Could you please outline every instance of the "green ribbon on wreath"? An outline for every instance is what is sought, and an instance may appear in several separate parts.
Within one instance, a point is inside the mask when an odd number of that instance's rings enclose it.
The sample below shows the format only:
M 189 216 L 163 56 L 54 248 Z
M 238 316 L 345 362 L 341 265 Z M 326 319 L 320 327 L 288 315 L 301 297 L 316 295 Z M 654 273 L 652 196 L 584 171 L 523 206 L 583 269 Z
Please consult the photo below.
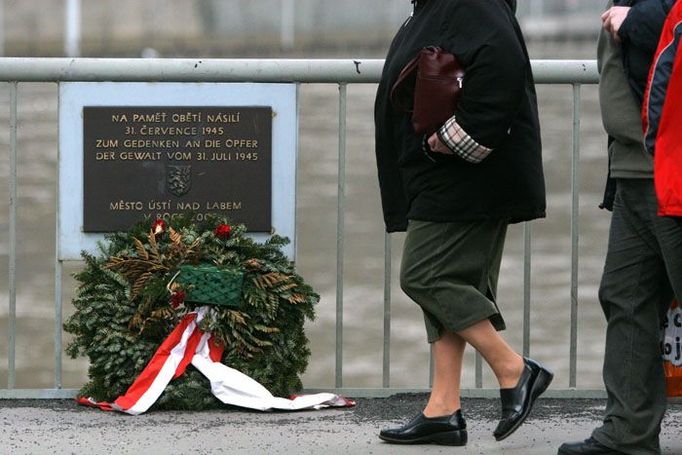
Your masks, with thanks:
M 243 280 L 243 271 L 236 269 L 222 268 L 209 264 L 201 264 L 197 265 L 182 265 L 172 281 L 176 281 L 186 293 L 185 302 L 197 304 L 206 304 L 238 308 L 241 307 L 241 299 Z

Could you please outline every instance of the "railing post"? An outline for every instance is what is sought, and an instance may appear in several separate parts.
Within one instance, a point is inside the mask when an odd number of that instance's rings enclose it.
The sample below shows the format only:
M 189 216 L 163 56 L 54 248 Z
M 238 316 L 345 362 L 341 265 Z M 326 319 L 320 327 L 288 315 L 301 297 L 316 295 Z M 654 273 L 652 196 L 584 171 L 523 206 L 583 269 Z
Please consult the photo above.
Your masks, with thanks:
M 57 258 L 55 265 L 55 328 L 54 326 L 55 334 L 54 354 L 55 370 L 55 389 L 62 389 L 62 275 L 63 263 Z
M 573 86 L 573 144 L 571 182 L 572 200 L 571 225 L 571 286 L 570 291 L 571 303 L 570 348 L 569 387 L 577 387 L 577 356 L 578 316 L 578 275 L 579 257 L 578 253 L 579 245 L 579 189 L 580 185 L 579 174 L 580 142 L 580 117 L 581 85 L 576 83 Z
M 531 257 L 532 225 L 529 221 L 524 224 L 524 294 L 523 331 L 523 357 L 530 357 L 530 345 L 531 291 Z
M 341 83 L 339 86 L 339 143 L 338 158 L 337 233 L 337 269 L 336 292 L 336 351 L 335 386 L 339 389 L 343 384 L 343 287 L 344 265 L 344 238 L 345 216 L 345 195 L 346 173 L 346 122 L 347 100 L 347 84 Z
M 483 376 L 482 363 L 482 355 L 476 350 L 475 357 L 475 388 L 480 389 L 483 387 L 483 381 L 482 374 Z
M 8 388 L 13 389 L 16 384 L 16 239 L 17 193 L 17 100 L 18 82 L 10 82 L 10 177 L 9 200 L 9 265 L 8 269 L 9 279 L 9 317 L 8 321 L 9 327 L 8 354 Z
M 385 232 L 384 237 L 385 242 L 384 251 L 385 258 L 384 265 L 384 306 L 383 355 L 382 384 L 384 388 L 390 387 L 390 354 L 391 332 L 391 288 L 392 266 L 392 259 L 391 238 L 389 234 Z

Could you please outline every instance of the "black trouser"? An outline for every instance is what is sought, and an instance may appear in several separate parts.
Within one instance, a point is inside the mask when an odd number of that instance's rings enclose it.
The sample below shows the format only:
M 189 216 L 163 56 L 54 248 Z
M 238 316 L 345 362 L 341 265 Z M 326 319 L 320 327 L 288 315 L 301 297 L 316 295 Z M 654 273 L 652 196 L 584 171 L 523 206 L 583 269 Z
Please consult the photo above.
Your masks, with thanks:
M 603 376 L 608 396 L 603 426 L 594 431 L 593 436 L 602 444 L 627 454 L 660 454 L 659 438 L 660 426 L 666 407 L 665 381 L 660 350 L 661 321 L 670 305 L 674 293 L 682 299 L 682 218 L 660 217 L 656 214 L 657 207 L 653 183 L 651 179 L 618 179 L 613 215 L 611 223 L 608 248 L 599 294 L 600 301 L 607 320 L 607 328 Z

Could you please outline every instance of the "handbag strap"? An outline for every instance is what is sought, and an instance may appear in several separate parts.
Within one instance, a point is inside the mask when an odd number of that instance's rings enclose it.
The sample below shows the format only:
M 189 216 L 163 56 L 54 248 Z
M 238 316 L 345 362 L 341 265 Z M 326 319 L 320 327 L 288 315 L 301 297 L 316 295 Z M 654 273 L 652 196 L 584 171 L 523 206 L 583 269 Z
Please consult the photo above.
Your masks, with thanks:
M 401 71 L 396 81 L 391 88 L 390 97 L 392 104 L 396 110 L 404 112 L 412 112 L 413 108 L 410 102 L 413 98 L 414 82 L 418 68 L 421 52 L 419 52 L 416 56 L 405 65 Z
M 420 61 L 425 53 L 440 54 L 443 50 L 437 46 L 427 46 L 419 51 L 416 56 L 407 63 L 401 71 L 396 81 L 391 88 L 390 96 L 391 102 L 396 110 L 412 113 L 413 111 L 414 84 L 416 79 Z

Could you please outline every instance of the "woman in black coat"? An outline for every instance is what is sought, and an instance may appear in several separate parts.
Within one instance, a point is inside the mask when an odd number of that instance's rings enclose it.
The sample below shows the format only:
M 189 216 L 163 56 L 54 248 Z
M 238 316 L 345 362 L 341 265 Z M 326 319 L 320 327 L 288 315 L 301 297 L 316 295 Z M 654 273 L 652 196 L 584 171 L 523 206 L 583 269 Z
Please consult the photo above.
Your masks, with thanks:
M 384 217 L 388 232 L 407 231 L 401 269 L 401 288 L 422 308 L 434 358 L 434 381 L 429 401 L 422 413 L 400 428 L 382 430 L 380 437 L 390 443 L 432 443 L 463 446 L 466 442 L 466 426 L 460 410 L 460 382 L 463 354 L 467 342 L 480 352 L 495 373 L 501 388 L 502 418 L 493 435 L 500 441 L 513 433 L 526 418 L 536 398 L 548 387 L 553 375 L 547 368 L 514 352 L 497 332 L 505 327 L 494 297 L 507 224 L 545 217 L 545 195 L 536 97 L 530 63 L 515 15 L 515 0 L 413 0 L 414 11 L 394 38 L 387 56 L 375 104 L 376 154 Z M 402 68 L 426 46 L 438 46 L 455 55 L 466 69 L 461 97 L 453 116 L 437 132 L 427 137 L 414 132 L 410 115 L 393 108 L 389 94 Z

